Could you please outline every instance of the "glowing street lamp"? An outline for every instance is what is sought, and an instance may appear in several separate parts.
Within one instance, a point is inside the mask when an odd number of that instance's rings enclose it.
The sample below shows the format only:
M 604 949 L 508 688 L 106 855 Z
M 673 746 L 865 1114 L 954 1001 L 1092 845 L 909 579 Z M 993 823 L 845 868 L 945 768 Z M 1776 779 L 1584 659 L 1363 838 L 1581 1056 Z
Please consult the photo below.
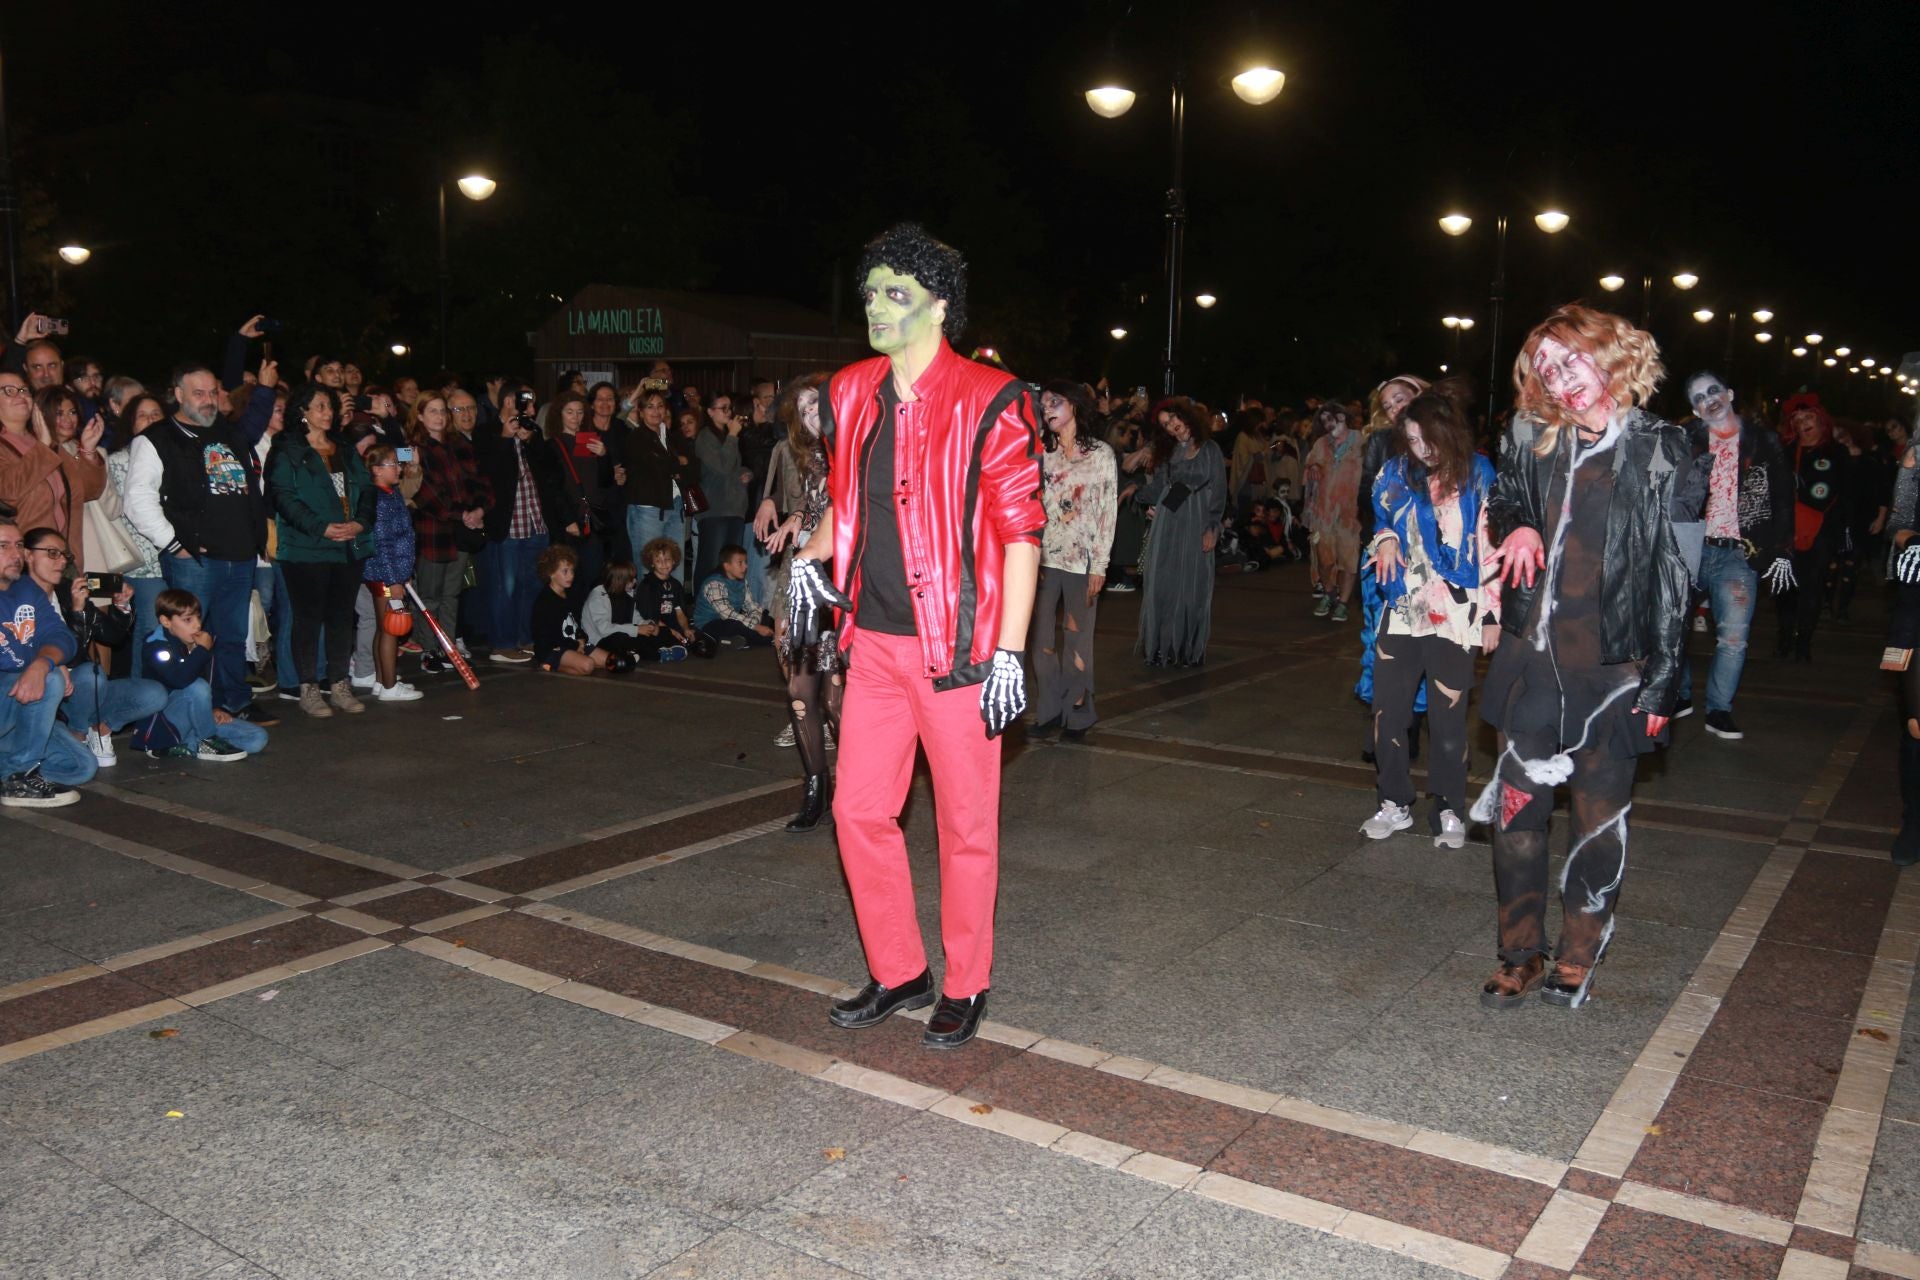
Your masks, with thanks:
M 1196 305 L 1203 309 L 1211 309 L 1217 304 L 1218 298 L 1211 293 L 1203 292 L 1196 295 L 1194 299 Z
M 1250 105 L 1265 105 L 1277 97 L 1284 87 L 1286 79 L 1284 72 L 1265 66 L 1255 66 L 1243 71 L 1232 79 L 1231 86 L 1235 94 Z
M 1186 71 L 1176 68 L 1171 80 L 1172 176 L 1165 199 L 1167 311 L 1166 342 L 1163 360 L 1163 392 L 1169 396 L 1176 392 L 1183 302 L 1182 279 L 1185 253 L 1184 238 L 1187 215 L 1184 173 L 1184 147 L 1186 104 Z M 1258 61 L 1232 77 L 1231 86 L 1236 97 L 1257 107 L 1272 102 L 1285 86 L 1284 72 Z M 1126 114 L 1136 102 L 1136 93 L 1115 78 L 1083 90 L 1087 106 L 1103 119 L 1114 119 Z M 1206 310 L 1218 300 L 1208 293 L 1195 296 L 1195 303 Z
M 1771 322 L 1774 318 L 1774 314 L 1770 309 L 1762 308 L 1751 313 L 1753 318 L 1756 322 L 1764 325 Z
M 1883 365 L 1878 368 L 1878 373 L 1884 376 L 1892 373 L 1891 367 Z
M 78 245 L 68 245 L 59 248 L 57 252 L 61 260 L 71 265 L 80 265 L 85 263 L 90 259 L 92 251 L 86 247 Z
M 392 355 L 396 357 L 404 357 L 409 353 L 410 349 L 407 344 L 398 342 L 391 344 L 389 349 Z
M 1500 385 L 1500 340 L 1506 288 L 1506 260 L 1509 219 L 1504 212 L 1495 217 L 1496 252 L 1494 276 L 1490 293 L 1491 327 L 1488 343 L 1490 369 L 1488 380 L 1488 417 L 1491 421 L 1495 412 L 1495 388 Z M 1570 215 L 1557 209 L 1546 209 L 1536 213 L 1533 218 L 1537 229 L 1548 235 L 1558 234 L 1570 224 Z M 1441 216 L 1437 221 L 1442 232 L 1451 237 L 1462 237 L 1473 225 L 1472 216 L 1456 211 Z M 1460 332 L 1456 329 L 1456 344 Z
M 1471 228 L 1473 220 L 1469 216 L 1458 213 L 1451 213 L 1438 219 L 1438 224 L 1444 233 L 1454 238 L 1464 234 Z
M 1535 215 L 1534 221 L 1539 229 L 1548 234 L 1556 234 L 1566 228 L 1570 222 L 1570 217 L 1566 213 L 1556 210 L 1548 210 Z
M 1692 314 L 1693 318 L 1698 322 L 1704 324 L 1710 322 L 1714 317 L 1714 313 L 1711 309 L 1702 308 L 1695 310 Z
M 477 202 L 487 200 L 497 189 L 497 182 L 489 177 L 478 174 L 471 174 L 458 179 L 456 184 L 462 193 L 469 199 Z
M 1770 332 L 1762 331 L 1757 331 L 1753 336 L 1755 341 L 1762 344 L 1766 344 L 1772 342 L 1773 336 Z
M 1127 335 L 1128 331 L 1125 327 L 1115 326 L 1109 330 L 1110 335 L 1115 341 L 1123 340 Z
M 1830 356 L 1823 359 L 1822 363 L 1826 367 L 1834 367 L 1839 363 L 1836 358 Z
M 1610 293 L 1619 291 L 1626 283 L 1625 278 L 1617 274 L 1609 274 L 1600 278 L 1598 282 L 1603 289 Z
M 1671 277 L 1672 283 L 1680 290 L 1690 290 L 1697 286 L 1700 278 L 1696 274 L 1684 271 Z
M 1805 334 L 1804 341 L 1810 346 L 1819 346 L 1823 341 L 1823 336 L 1818 332 Z
M 443 368 L 448 364 L 448 283 L 447 183 L 444 176 L 437 186 L 438 208 L 438 337 L 440 363 Z M 476 172 L 456 179 L 455 186 L 470 201 L 479 202 L 488 199 L 497 189 L 497 181 Z
M 1799 358 L 1805 357 L 1808 353 L 1808 348 L 1804 346 L 1796 346 L 1791 349 L 1791 353 L 1794 357 Z
M 1833 355 L 1844 359 L 1851 355 L 1851 348 L 1847 346 L 1839 346 L 1833 349 Z

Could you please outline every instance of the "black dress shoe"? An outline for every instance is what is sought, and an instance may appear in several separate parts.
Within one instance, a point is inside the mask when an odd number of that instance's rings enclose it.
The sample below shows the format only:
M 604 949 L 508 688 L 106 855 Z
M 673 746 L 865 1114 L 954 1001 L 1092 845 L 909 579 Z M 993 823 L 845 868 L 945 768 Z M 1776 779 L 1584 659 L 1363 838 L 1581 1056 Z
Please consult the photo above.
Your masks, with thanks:
M 848 1029 L 859 1029 L 876 1025 L 898 1010 L 923 1008 L 934 1001 L 930 971 L 923 971 L 921 975 L 898 987 L 890 988 L 872 980 L 853 997 L 837 1002 L 830 1008 L 829 1019 L 834 1025 Z
M 950 1049 L 962 1047 L 974 1038 L 984 1017 L 988 993 L 984 990 L 970 998 L 955 998 L 942 996 L 923 1034 L 923 1046 L 935 1049 Z

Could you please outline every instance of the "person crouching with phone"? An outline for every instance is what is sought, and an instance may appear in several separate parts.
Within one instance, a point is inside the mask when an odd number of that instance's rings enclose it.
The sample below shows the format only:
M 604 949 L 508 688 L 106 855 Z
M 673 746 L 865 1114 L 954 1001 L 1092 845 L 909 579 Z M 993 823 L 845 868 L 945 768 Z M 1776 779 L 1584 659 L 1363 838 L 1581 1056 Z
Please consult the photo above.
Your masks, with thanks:
M 362 563 L 362 576 L 373 603 L 376 622 L 373 637 L 374 686 L 372 692 L 376 701 L 399 702 L 419 700 L 423 695 L 417 688 L 398 679 L 397 668 L 400 635 L 388 628 L 386 613 L 408 614 L 407 588 L 415 564 L 416 542 L 411 515 L 399 488 L 403 466 L 395 446 L 377 443 L 367 450 L 366 461 L 376 489 L 372 555 Z

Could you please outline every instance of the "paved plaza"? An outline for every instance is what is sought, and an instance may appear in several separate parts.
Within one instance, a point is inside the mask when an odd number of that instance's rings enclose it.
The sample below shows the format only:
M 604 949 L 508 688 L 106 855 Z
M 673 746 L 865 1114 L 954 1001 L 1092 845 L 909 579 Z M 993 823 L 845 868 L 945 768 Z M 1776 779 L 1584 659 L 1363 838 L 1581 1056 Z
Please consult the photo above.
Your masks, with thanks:
M 737 1277 L 743 1280 L 1294 1277 L 1876 1280 L 1920 1276 L 1920 1057 L 1905 1031 L 1920 931 L 1920 896 L 1883 854 L 1897 814 L 1892 690 L 1876 674 L 1881 611 L 1821 635 L 1813 667 L 1771 661 L 1769 615 L 1738 706 L 1745 741 L 1714 740 L 1695 715 L 1642 771 L 1617 938 L 1585 1010 L 1485 1011 L 1475 997 L 1493 962 L 1494 897 L 1484 833 L 1452 852 L 1415 830 L 1376 844 L 1356 831 L 1375 806 L 1352 687 L 1357 629 L 1313 619 L 1297 567 L 1220 581 L 1212 656 L 1200 671 L 1146 671 L 1130 656 L 1137 597 L 1107 596 L 1097 637 L 1102 722 L 1082 745 L 1007 740 L 996 974 L 987 1030 L 963 1052 L 929 1053 L 906 1017 L 860 1033 L 830 1027 L 825 1006 L 867 978 L 831 835 L 783 833 L 800 791 L 794 754 L 773 745 L 785 708 L 765 652 L 587 682 L 482 664 L 479 692 L 433 677 L 426 700 L 317 723 L 289 713 L 263 758 L 232 766 L 123 757 L 75 806 L 0 819 L 0 1277 L 14 1278 Z M 922 775 L 907 815 L 924 929 L 938 951 L 934 805 Z M 1491 761 L 1491 731 L 1477 728 L 1476 785 Z M 1691 637 L 1700 677 L 1711 637 Z

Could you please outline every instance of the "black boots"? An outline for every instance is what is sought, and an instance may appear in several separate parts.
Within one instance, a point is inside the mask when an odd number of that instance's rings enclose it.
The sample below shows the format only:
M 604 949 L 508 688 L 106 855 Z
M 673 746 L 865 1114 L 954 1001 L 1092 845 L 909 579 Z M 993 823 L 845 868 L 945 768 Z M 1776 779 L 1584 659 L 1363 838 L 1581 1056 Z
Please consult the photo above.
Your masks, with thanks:
M 1897 866 L 1908 866 L 1920 862 L 1920 742 L 1905 732 L 1903 722 L 1900 740 L 1899 760 L 1900 784 L 1903 806 L 1902 825 L 1892 844 L 1891 859 Z
M 802 807 L 798 815 L 785 826 L 787 832 L 806 832 L 816 828 L 834 826 L 831 808 L 831 783 L 826 774 L 809 774 L 805 780 L 805 790 Z

